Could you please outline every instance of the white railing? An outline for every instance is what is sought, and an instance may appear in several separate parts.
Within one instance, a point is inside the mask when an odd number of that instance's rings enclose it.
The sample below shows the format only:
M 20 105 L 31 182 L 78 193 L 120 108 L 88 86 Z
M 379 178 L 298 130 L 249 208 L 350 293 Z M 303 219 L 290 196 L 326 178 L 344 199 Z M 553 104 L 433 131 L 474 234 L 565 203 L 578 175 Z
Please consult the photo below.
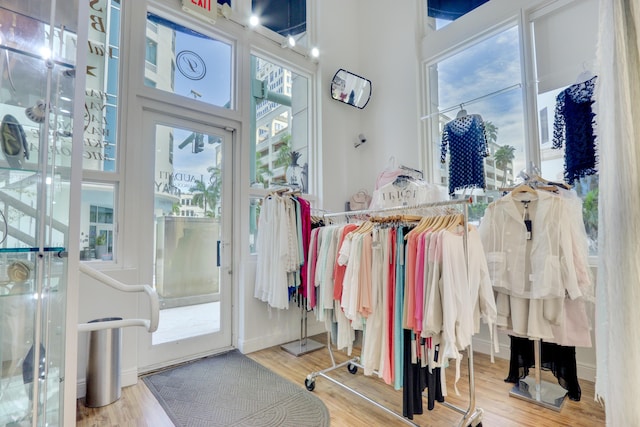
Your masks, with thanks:
M 117 290 L 124 292 L 144 292 L 148 295 L 150 303 L 150 319 L 134 319 L 112 320 L 96 322 L 82 323 L 78 324 L 78 331 L 83 332 L 133 326 L 141 326 L 146 328 L 148 332 L 154 332 L 157 330 L 159 321 L 159 299 L 155 290 L 148 285 L 127 285 L 122 283 L 95 269 L 84 264 L 80 264 L 80 271 L 96 280 Z

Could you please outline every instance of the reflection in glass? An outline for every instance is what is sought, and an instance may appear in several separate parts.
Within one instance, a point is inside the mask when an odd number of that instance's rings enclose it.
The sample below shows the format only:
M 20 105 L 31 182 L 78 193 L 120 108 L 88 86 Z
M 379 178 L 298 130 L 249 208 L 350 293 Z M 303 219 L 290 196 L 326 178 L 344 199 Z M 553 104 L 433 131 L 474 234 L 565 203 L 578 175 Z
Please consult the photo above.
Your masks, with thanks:
M 231 58 L 232 50 L 230 44 L 209 37 L 156 15 L 147 13 L 145 76 L 145 85 L 193 99 L 197 99 L 212 105 L 225 108 L 232 108 L 231 73 Z
M 82 197 L 80 231 L 80 259 L 84 261 L 96 260 L 105 261 L 110 261 L 114 259 L 115 232 L 114 225 L 115 185 L 111 184 L 93 183 L 84 181 L 82 185 Z
M 306 17 L 307 19 L 306 6 L 307 0 L 252 0 L 252 14 L 258 17 L 260 24 L 272 31 L 286 37 L 290 36 L 294 37 L 297 45 L 309 47 Z
M 252 94 L 255 107 L 255 149 L 252 153 L 253 174 L 251 178 L 253 186 L 261 188 L 288 186 L 299 189 L 306 194 L 309 190 L 308 178 L 309 174 L 308 125 L 308 79 L 285 68 L 256 56 L 252 57 L 254 81 L 253 87 L 262 87 L 261 91 Z
M 154 185 L 155 255 L 154 284 L 161 301 L 161 320 L 171 318 L 153 336 L 153 343 L 157 344 L 186 337 L 211 333 L 220 330 L 220 271 L 219 256 L 221 236 L 223 136 L 212 134 L 206 135 L 195 130 L 159 125 L 155 126 L 155 180 Z M 183 328 L 181 317 L 174 314 L 187 307 L 190 312 L 200 311 L 205 318 L 200 328 Z
M 427 0 L 427 16 L 435 21 L 435 29 L 440 29 L 483 4 L 489 0 Z
M 120 33 L 120 1 L 110 0 L 105 2 L 104 7 L 95 7 L 91 9 L 89 32 L 84 113 L 84 144 L 83 169 L 115 172 L 116 166 L 118 124 L 117 119 L 119 83 Z

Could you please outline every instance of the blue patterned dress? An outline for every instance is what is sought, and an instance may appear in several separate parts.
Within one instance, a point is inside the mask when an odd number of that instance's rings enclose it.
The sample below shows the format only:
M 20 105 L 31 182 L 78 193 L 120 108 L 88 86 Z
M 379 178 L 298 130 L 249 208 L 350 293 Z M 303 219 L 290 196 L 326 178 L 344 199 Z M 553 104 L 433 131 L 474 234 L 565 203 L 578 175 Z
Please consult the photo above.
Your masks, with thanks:
M 447 148 L 450 152 L 449 173 L 449 194 L 453 194 L 456 189 L 474 187 L 485 189 L 484 158 L 489 155 L 484 123 L 481 116 L 477 114 L 471 114 L 452 120 L 446 124 L 443 131 L 441 147 L 441 162 L 445 163 Z
M 559 149 L 565 146 L 565 179 L 569 184 L 573 184 L 574 180 L 597 173 L 596 140 L 593 127 L 595 115 L 592 110 L 594 89 L 597 76 L 583 82 L 572 85 L 560 93 L 556 98 L 553 139 L 553 149 Z

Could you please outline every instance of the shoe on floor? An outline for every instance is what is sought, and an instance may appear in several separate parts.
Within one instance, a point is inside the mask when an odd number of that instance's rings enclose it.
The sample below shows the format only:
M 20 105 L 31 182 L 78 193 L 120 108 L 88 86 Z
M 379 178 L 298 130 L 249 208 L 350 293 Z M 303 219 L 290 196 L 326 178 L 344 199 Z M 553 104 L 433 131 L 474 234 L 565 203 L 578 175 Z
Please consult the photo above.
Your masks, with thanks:
M 24 160 L 29 158 L 28 146 L 25 133 L 22 127 L 14 116 L 7 114 L 4 117 L 0 126 L 0 145 L 5 157 L 12 168 L 22 168 L 23 166 Z

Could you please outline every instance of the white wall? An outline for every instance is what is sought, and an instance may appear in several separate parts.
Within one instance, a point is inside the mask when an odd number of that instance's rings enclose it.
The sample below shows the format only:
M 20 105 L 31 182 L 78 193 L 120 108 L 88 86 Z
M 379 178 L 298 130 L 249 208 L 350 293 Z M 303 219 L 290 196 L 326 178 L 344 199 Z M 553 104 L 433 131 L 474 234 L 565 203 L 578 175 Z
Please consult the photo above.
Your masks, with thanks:
M 356 1 L 320 0 L 318 43 L 322 50 L 320 69 L 322 110 L 323 208 L 333 211 L 343 211 L 345 201 L 361 188 L 373 192 L 376 177 L 387 165 L 389 158 L 395 156 L 396 163 L 419 168 L 418 109 L 418 25 L 418 1 L 386 2 L 379 0 L 360 0 Z M 341 67 L 372 81 L 372 96 L 365 109 L 361 110 L 331 99 L 329 92 L 330 82 L 335 72 Z M 359 133 L 366 135 L 367 142 L 357 148 L 353 147 Z

